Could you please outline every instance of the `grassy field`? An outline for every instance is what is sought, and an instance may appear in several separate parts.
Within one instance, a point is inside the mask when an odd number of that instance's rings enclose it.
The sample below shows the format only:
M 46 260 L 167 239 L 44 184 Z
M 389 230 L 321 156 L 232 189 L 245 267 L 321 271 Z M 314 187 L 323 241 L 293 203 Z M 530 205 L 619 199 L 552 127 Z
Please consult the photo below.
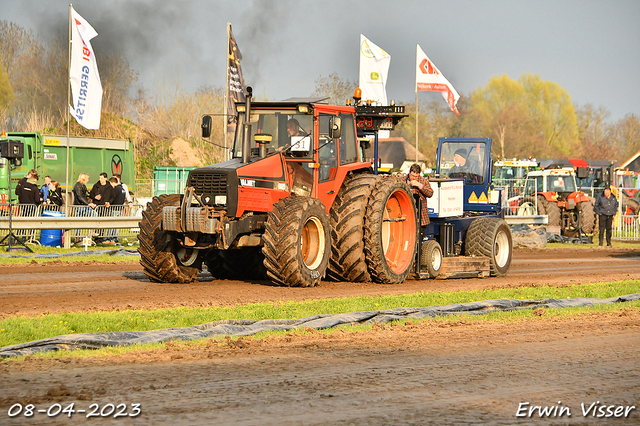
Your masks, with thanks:
M 583 297 L 594 298 L 607 298 L 622 295 L 640 293 L 640 281 L 620 281 L 618 282 L 583 284 L 560 288 L 550 287 L 526 287 L 514 289 L 502 289 L 439 293 L 420 293 L 386 296 L 325 299 L 321 300 L 250 304 L 233 307 L 181 308 L 146 311 L 123 311 L 88 313 L 66 313 L 33 317 L 16 317 L 0 321 L 0 347 L 66 334 L 129 331 L 144 331 L 196 325 L 218 320 L 231 319 L 259 320 L 285 318 L 300 318 L 320 314 L 332 314 L 382 310 L 403 307 L 445 306 L 451 304 L 503 298 L 528 299 L 539 299 L 554 298 L 559 299 Z M 499 312 L 483 315 L 472 315 L 475 320 L 493 320 L 508 321 L 532 315 L 532 310 Z M 564 315 L 571 312 L 586 310 L 593 311 L 620 309 L 620 304 L 584 308 L 558 309 L 556 314 Z M 640 302 L 623 303 L 635 309 L 640 308 Z

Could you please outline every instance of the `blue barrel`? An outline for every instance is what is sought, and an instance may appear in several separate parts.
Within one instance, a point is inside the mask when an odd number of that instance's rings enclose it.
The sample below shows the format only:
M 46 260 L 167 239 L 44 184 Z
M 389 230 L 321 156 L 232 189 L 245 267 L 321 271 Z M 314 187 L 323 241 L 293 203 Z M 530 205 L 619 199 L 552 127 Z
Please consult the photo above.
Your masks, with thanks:
M 41 232 L 40 241 L 41 245 L 46 246 L 62 246 L 62 230 L 43 229 Z M 65 215 L 63 212 L 43 210 L 42 216 L 49 217 L 64 217 Z

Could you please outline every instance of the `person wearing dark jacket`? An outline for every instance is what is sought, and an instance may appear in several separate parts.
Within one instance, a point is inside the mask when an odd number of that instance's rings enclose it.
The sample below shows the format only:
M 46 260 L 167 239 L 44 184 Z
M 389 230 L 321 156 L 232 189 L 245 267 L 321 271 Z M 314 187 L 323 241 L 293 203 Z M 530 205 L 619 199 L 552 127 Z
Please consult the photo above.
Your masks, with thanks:
M 114 195 L 113 188 L 108 181 L 108 176 L 104 172 L 100 174 L 99 180 L 92 188 L 89 195 L 93 202 L 97 206 L 104 206 L 108 208 L 113 202 Z
M 110 216 L 110 207 L 113 201 L 115 195 L 112 187 L 108 180 L 107 174 L 103 172 L 99 175 L 99 180 L 92 188 L 89 195 L 95 205 L 98 216 Z M 96 238 L 96 243 L 103 243 L 103 238 Z M 104 235 L 104 230 L 100 230 L 98 233 L 100 237 Z
M 611 242 L 613 217 L 617 214 L 618 208 L 618 202 L 615 196 L 611 193 L 611 189 L 607 187 L 597 196 L 594 206 L 595 213 L 599 215 L 599 246 L 603 246 L 605 230 L 606 230 L 606 240 L 608 248 L 612 246 Z
M 21 189 L 28 179 L 32 179 L 35 174 L 37 177 L 37 170 L 35 169 L 31 169 L 24 177 L 20 179 L 14 191 L 15 195 L 18 196 L 21 191 Z
M 64 204 L 64 200 L 62 195 L 61 186 L 59 182 L 55 181 L 51 181 L 48 186 L 49 186 L 48 197 L 46 201 L 47 205 L 55 205 L 60 207 Z
M 40 205 L 42 202 L 40 191 L 37 185 L 38 174 L 30 174 L 31 177 L 27 178 L 25 182 L 20 185 L 19 192 L 17 193 L 19 202 L 19 204 L 28 205 Z
M 88 191 L 86 185 L 89 180 L 89 173 L 80 173 L 77 181 L 73 189 L 74 201 L 75 209 L 75 216 L 82 217 L 92 216 L 92 210 L 96 206 L 88 199 Z M 76 243 L 80 243 L 80 231 L 79 228 L 76 232 Z
M 112 204 L 110 208 L 112 217 L 119 217 L 123 215 L 123 207 L 126 202 L 126 195 L 123 187 L 120 183 L 117 177 L 114 176 L 109 179 L 109 183 L 113 189 L 114 196 L 113 197 Z M 118 229 L 110 229 L 106 231 L 109 238 L 105 239 L 104 244 L 118 244 Z
M 89 174 L 85 173 L 80 173 L 77 181 L 73 189 L 74 201 L 74 205 L 81 206 L 88 206 L 94 209 L 95 204 L 91 203 L 88 197 L 89 193 L 87 189 L 86 184 L 89 180 Z M 77 216 L 82 216 L 81 214 Z

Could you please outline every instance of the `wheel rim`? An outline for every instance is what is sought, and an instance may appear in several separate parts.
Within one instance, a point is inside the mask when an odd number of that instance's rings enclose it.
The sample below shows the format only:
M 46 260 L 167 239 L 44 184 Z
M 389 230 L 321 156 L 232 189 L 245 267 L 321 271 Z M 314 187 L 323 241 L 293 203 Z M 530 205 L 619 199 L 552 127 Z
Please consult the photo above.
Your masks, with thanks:
M 517 216 L 531 216 L 535 215 L 535 207 L 532 203 L 528 202 L 524 202 L 518 209 L 517 212 Z
M 436 250 L 433 250 L 431 262 L 434 271 L 439 271 L 441 267 L 442 261 L 442 252 L 438 249 L 434 249 Z
M 176 254 L 177 260 L 184 266 L 190 266 L 194 264 L 197 258 L 199 253 L 199 249 L 194 249 L 181 247 Z
M 501 230 L 497 235 L 494 244 L 494 253 L 496 264 L 500 268 L 504 267 L 507 263 L 509 258 L 509 242 L 508 237 L 506 233 Z
M 394 273 L 400 273 L 404 272 L 412 260 L 412 256 L 413 250 L 409 250 L 415 243 L 415 220 L 411 220 L 413 215 L 413 201 L 406 192 L 399 190 L 391 194 L 386 203 L 384 209 L 381 233 L 383 251 L 388 265 Z
M 324 227 L 321 221 L 316 217 L 311 217 L 305 224 L 302 230 L 300 243 L 301 245 L 301 254 L 303 261 L 307 267 L 312 270 L 320 266 L 322 262 L 325 249 Z

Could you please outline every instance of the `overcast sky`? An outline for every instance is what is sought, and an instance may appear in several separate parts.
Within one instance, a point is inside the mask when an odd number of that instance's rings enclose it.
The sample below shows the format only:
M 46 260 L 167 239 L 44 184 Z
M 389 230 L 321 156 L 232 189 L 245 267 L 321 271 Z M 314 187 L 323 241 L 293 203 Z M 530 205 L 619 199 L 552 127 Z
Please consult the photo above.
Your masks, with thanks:
M 118 49 L 124 53 L 133 69 L 139 72 L 139 83 L 150 91 L 160 82 L 179 81 L 185 90 L 192 91 L 202 86 L 225 86 L 227 22 L 232 23 L 234 35 L 243 56 L 242 67 L 246 84 L 253 86 L 255 93 L 275 100 L 311 95 L 318 77 L 336 73 L 342 78 L 357 81 L 359 62 L 359 37 L 361 33 L 392 55 L 387 87 L 388 98 L 404 104 L 415 100 L 415 56 L 417 43 L 460 93 L 468 95 L 478 87 L 486 85 L 491 77 L 505 74 L 515 81 L 524 73 L 538 74 L 542 79 L 557 83 L 569 92 L 575 105 L 605 106 L 610 112 L 613 121 L 632 113 L 640 116 L 640 0 L 634 0 L 348 0 L 231 0 L 75 0 L 72 7 L 99 32 L 92 43 L 100 65 L 100 51 Z M 44 37 L 68 28 L 68 0 L 1 0 L 0 19 L 11 21 Z M 420 101 L 443 100 L 439 93 L 420 92 Z

